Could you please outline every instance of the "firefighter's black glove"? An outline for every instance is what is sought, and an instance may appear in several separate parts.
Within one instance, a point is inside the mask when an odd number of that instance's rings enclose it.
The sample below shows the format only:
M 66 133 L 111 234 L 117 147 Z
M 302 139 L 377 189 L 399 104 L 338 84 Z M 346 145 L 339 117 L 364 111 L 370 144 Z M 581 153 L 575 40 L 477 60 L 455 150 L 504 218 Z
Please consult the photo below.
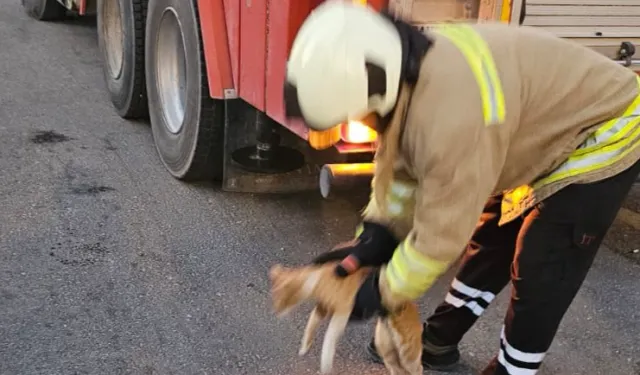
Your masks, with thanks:
M 321 264 L 333 261 L 341 261 L 336 267 L 336 274 L 341 277 L 345 277 L 359 268 L 369 266 L 378 267 L 389 262 L 399 242 L 387 227 L 375 223 L 364 221 L 362 233 L 354 240 L 338 246 L 331 251 L 324 253 L 317 257 L 311 262 L 314 264 Z
M 389 313 L 382 304 L 381 296 L 379 288 L 379 277 L 380 269 L 376 268 L 366 278 L 356 294 L 353 309 L 349 319 L 352 322 L 360 322 L 368 320 L 376 316 L 385 316 Z

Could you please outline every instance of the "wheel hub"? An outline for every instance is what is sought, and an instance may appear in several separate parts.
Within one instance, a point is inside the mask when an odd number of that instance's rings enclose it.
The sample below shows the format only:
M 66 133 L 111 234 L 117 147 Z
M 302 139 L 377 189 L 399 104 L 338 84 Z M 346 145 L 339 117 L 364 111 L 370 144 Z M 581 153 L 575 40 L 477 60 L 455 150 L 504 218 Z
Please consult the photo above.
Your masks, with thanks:
M 176 134 L 180 132 L 183 126 L 186 100 L 186 53 L 184 45 L 182 28 L 174 8 L 166 8 L 161 18 L 157 37 L 156 72 L 158 80 L 158 90 L 167 128 L 172 133 Z
M 107 66 L 110 76 L 114 79 L 120 78 L 123 69 L 124 43 L 124 38 L 121 11 L 118 0 L 111 0 L 102 2 L 103 6 L 102 12 L 103 18 L 103 28 L 102 32 L 104 36 L 104 40 L 107 57 Z

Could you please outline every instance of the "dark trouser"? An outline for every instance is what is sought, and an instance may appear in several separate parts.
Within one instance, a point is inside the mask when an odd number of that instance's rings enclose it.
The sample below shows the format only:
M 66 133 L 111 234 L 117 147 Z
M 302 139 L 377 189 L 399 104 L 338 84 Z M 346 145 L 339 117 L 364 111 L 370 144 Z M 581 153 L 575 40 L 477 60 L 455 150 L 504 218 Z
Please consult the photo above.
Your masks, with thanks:
M 511 281 L 512 293 L 501 336 L 499 353 L 484 371 L 483 375 L 531 375 L 535 374 L 553 340 L 562 319 L 587 275 L 600 245 L 640 170 L 640 162 L 618 175 L 596 183 L 571 185 L 558 192 L 528 212 L 522 218 L 501 227 L 497 226 L 500 216 L 500 197 L 493 198 L 487 203 L 479 225 L 470 242 L 459 270 L 444 301 L 427 320 L 429 331 L 444 344 L 457 344 L 498 293 Z

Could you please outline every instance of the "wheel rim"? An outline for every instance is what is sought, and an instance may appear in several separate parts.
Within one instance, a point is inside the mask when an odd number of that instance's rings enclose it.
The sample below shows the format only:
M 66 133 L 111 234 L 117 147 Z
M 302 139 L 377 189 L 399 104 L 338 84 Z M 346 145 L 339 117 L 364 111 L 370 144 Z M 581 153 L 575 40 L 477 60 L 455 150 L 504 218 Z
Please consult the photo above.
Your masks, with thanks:
M 124 38 L 122 20 L 120 6 L 118 0 L 109 0 L 102 2 L 103 6 L 102 12 L 103 22 L 102 32 L 104 37 L 104 42 L 107 58 L 107 67 L 110 75 L 113 79 L 117 79 L 121 76 L 123 68 L 124 44 Z
M 183 34 L 180 22 L 174 9 L 166 8 L 162 16 L 159 25 L 156 54 L 155 58 L 156 64 L 156 72 L 158 80 L 158 89 L 166 126 L 170 132 L 175 134 L 180 132 L 183 125 L 186 97 L 186 52 L 184 47 Z

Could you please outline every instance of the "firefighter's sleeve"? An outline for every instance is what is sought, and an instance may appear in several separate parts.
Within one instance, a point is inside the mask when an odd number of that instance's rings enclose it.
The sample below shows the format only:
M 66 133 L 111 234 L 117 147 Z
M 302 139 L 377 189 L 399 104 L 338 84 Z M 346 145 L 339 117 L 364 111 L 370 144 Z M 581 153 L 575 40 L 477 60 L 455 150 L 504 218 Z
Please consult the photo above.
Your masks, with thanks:
M 462 253 L 471 237 L 486 201 L 493 191 L 503 165 L 506 151 L 492 145 L 486 134 L 486 129 L 481 124 L 477 134 L 466 134 L 461 137 L 458 128 L 457 137 L 446 130 L 441 134 L 431 134 L 437 139 L 448 139 L 450 142 L 423 142 L 422 147 L 415 147 L 419 152 L 412 152 L 417 172 L 419 172 L 412 228 L 407 237 L 401 242 L 384 271 L 381 280 L 381 291 L 386 304 L 390 306 L 403 301 L 416 299 L 429 289 L 434 283 Z M 445 129 L 449 124 L 439 124 Z M 456 125 L 452 123 L 450 129 L 455 129 Z
M 376 168 L 374 168 L 374 176 L 371 182 L 371 191 L 369 200 L 361 215 L 363 221 L 379 224 L 387 228 L 399 240 L 405 238 L 409 231 L 412 224 L 414 189 L 410 184 L 405 184 L 401 180 L 396 182 L 396 188 L 399 192 L 390 207 L 387 201 L 389 197 L 383 198 L 376 196 L 376 185 L 377 159 L 374 159 Z M 363 224 L 361 223 L 356 227 L 355 236 L 356 238 L 363 232 Z M 397 177 L 404 178 L 409 177 L 403 173 L 399 173 Z M 379 205 L 387 203 L 385 210 Z M 381 198 L 384 202 L 378 202 Z
M 372 182 L 371 194 L 370 199 L 362 214 L 362 220 L 379 224 L 385 226 L 398 239 L 402 239 L 406 237 L 410 230 L 413 223 L 413 212 L 415 183 L 410 182 L 406 182 L 400 179 L 393 181 L 391 189 L 393 197 L 384 197 L 386 205 L 385 210 L 380 207 L 376 196 L 375 181 L 375 176 Z M 356 237 L 362 232 L 362 224 L 359 224 L 356 230 Z
M 369 202 L 362 213 L 362 220 L 377 223 L 389 227 L 392 221 L 384 214 L 378 205 L 375 194 L 375 176 L 371 183 L 371 190 Z M 356 229 L 356 236 L 358 236 L 362 230 L 362 225 L 360 224 Z

